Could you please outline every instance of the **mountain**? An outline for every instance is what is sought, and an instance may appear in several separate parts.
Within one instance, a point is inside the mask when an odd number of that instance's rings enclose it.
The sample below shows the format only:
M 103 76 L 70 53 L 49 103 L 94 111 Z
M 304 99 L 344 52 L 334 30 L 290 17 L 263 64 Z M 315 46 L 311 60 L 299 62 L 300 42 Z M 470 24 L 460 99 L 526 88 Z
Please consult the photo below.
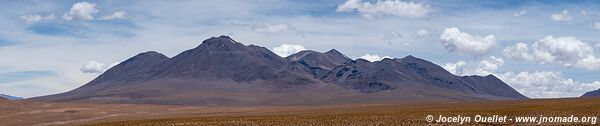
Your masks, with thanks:
M 600 97 L 600 89 L 596 90 L 588 92 L 587 92 L 583 95 L 580 97 Z
M 253 45 L 246 46 L 225 35 L 204 40 L 198 47 L 183 52 L 171 58 L 167 58 L 161 54 L 154 52 L 139 54 L 111 68 L 97 78 L 79 88 L 64 93 L 34 98 L 32 100 L 49 101 L 92 102 L 131 103 L 171 104 L 202 105 L 261 105 L 265 104 L 274 105 L 281 105 L 307 103 L 348 95 L 343 88 L 321 82 L 308 73 L 288 71 L 288 64 L 285 59 L 277 55 L 265 48 Z
M 0 94 L 0 98 L 6 99 L 9 100 L 20 100 L 24 98 L 21 97 L 12 96 L 4 94 Z
M 307 72 L 312 75 L 318 78 L 325 76 L 328 72 L 337 66 L 341 65 L 346 62 L 352 61 L 352 60 L 338 51 L 334 49 L 323 53 L 310 50 L 305 50 L 289 56 L 284 59 L 293 66 L 290 68 L 293 70 L 300 70 L 304 72 Z
M 371 62 L 361 59 L 353 60 L 334 49 L 323 53 L 309 50 L 299 52 L 284 58 L 277 55 L 266 48 L 254 45 L 245 45 L 227 36 L 220 36 L 206 39 L 197 47 L 183 52 L 171 58 L 154 51 L 141 53 L 118 64 L 88 83 L 76 89 L 63 93 L 33 98 L 30 99 L 39 101 L 68 102 L 134 103 L 155 104 L 170 104 L 216 106 L 231 105 L 297 105 L 320 104 L 369 103 L 432 101 L 491 100 L 512 99 L 528 99 L 492 75 L 483 77 L 477 76 L 457 76 L 448 72 L 441 67 L 428 61 L 411 56 L 398 59 L 391 59 L 387 58 L 381 61 Z
M 353 90 L 364 93 L 370 93 L 391 90 L 397 90 L 400 88 L 416 89 L 427 85 L 424 90 L 433 87 L 448 89 L 480 97 L 491 99 L 501 99 L 505 98 L 512 99 L 525 99 L 527 98 L 492 75 L 484 77 L 476 76 L 466 76 L 462 77 L 451 74 L 443 68 L 428 61 L 414 57 L 410 55 L 400 59 L 391 59 L 387 58 L 380 61 L 372 62 L 363 59 L 359 59 L 355 61 L 347 62 L 343 65 L 337 67 L 330 72 L 323 80 L 327 82 L 335 83 L 350 90 Z

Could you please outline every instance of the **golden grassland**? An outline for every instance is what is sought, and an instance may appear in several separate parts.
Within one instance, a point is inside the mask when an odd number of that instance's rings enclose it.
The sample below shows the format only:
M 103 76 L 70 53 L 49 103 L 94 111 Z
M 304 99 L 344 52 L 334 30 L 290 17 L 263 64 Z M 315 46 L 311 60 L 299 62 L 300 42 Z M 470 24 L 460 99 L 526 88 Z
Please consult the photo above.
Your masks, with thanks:
M 318 106 L 311 106 L 306 108 L 298 109 L 289 108 L 263 113 L 234 113 L 221 115 L 207 116 L 194 114 L 182 115 L 178 115 L 170 117 L 161 117 L 157 119 L 128 120 L 101 122 L 96 122 L 84 125 L 97 126 L 126 125 L 135 126 L 174 126 L 197 125 L 213 125 L 238 126 L 242 125 L 271 126 L 287 125 L 304 126 L 337 125 L 335 126 L 360 125 L 370 125 L 374 126 L 385 125 L 458 125 L 458 123 L 432 123 L 426 122 L 425 117 L 428 115 L 445 115 L 452 116 L 461 115 L 465 116 L 484 115 L 506 115 L 510 117 L 519 116 L 537 116 L 541 115 L 548 116 L 600 116 L 600 99 L 556 99 L 501 101 L 458 102 L 418 103 L 390 104 L 364 105 Z M 512 122 L 504 123 L 475 123 L 471 122 L 466 125 L 538 125 L 535 123 L 516 123 Z M 545 123 L 541 125 L 590 125 L 590 123 Z

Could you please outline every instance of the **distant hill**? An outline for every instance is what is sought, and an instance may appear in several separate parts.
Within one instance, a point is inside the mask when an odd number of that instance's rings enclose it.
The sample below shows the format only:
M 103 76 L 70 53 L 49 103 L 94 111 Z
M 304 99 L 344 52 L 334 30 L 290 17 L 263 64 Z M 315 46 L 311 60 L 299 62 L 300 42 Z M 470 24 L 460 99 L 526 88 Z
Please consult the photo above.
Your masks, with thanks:
M 32 100 L 62 102 L 95 102 L 118 103 L 171 104 L 216 106 L 229 105 L 296 105 L 319 104 L 370 103 L 429 101 L 501 100 L 508 99 L 528 99 L 497 78 L 492 75 L 484 76 L 457 76 L 450 73 L 441 67 L 428 61 L 411 56 L 372 62 L 361 59 L 353 60 L 334 49 L 323 53 L 309 50 L 299 52 L 284 58 L 277 55 L 266 48 L 254 45 L 244 45 L 227 36 L 208 38 L 195 48 L 183 52 L 171 58 L 154 51 L 141 53 L 118 64 L 88 83 L 74 90 L 58 94 L 32 98 Z
M 4 94 L 0 94 L 0 98 L 3 98 L 9 100 L 20 100 L 24 98 L 21 97 L 12 96 Z
M 588 92 L 587 92 L 583 95 L 580 97 L 600 97 L 600 89 L 596 90 Z

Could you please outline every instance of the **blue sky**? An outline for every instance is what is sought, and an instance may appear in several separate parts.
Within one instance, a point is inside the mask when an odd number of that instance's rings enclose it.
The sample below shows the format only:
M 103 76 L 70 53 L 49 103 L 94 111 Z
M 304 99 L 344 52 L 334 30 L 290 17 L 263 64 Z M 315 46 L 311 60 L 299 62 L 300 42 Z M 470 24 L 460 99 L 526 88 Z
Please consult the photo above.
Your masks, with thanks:
M 31 1 L 3 1 L 0 5 L 0 46 L 0 93 L 26 97 L 31 97 L 63 92 L 79 87 L 97 76 L 110 67 L 138 53 L 153 50 L 171 57 L 183 51 L 197 46 L 203 40 L 213 36 L 228 35 L 243 43 L 264 46 L 283 56 L 305 49 L 324 51 L 335 48 L 352 58 L 363 58 L 375 61 L 385 57 L 400 58 L 411 55 L 429 60 L 458 75 L 482 75 L 493 74 L 527 96 L 537 98 L 576 97 L 586 92 L 600 88 L 600 37 L 600 1 L 528 1 L 514 0 L 496 1 L 462 0 L 443 1 L 435 0 L 381 0 L 377 1 L 357 0 L 299 1 L 262 0 L 254 1 L 239 0 L 223 1 L 82 1 L 78 0 L 48 1 L 35 0 Z

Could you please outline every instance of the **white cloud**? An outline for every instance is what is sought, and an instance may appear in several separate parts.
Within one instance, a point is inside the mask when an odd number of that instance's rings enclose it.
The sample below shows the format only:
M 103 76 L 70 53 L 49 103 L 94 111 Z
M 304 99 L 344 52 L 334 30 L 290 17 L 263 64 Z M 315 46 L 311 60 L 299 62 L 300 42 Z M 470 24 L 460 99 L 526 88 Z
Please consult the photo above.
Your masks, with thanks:
M 273 48 L 273 52 L 278 55 L 282 57 L 286 57 L 290 55 L 294 54 L 301 51 L 306 50 L 302 45 L 284 44 L 281 45 Z
M 594 27 L 595 28 L 599 30 L 600 30 L 600 22 L 595 22 Z
M 529 61 L 533 60 L 533 58 L 529 53 L 529 49 L 527 44 L 519 42 L 520 43 L 515 44 L 514 46 L 508 47 L 503 50 L 503 53 L 505 57 L 513 59 L 517 59 Z
M 600 88 L 600 82 L 596 81 L 589 83 L 579 82 L 574 80 L 570 78 L 565 78 L 561 73 L 557 72 L 547 71 L 541 72 L 521 72 L 517 73 L 509 72 L 501 74 L 498 74 L 498 78 L 499 78 L 512 87 L 524 95 L 533 98 L 549 98 L 572 97 L 578 97 L 582 95 L 586 92 L 594 90 Z
M 455 63 L 446 63 L 443 68 L 456 75 L 464 76 L 473 75 L 485 76 L 491 74 L 495 75 L 504 82 L 527 97 L 534 98 L 549 98 L 572 97 L 578 97 L 589 91 L 595 90 L 600 88 L 600 82 L 596 81 L 589 83 L 579 82 L 569 78 L 566 78 L 559 72 L 546 71 L 542 72 L 522 72 L 514 73 L 516 72 L 497 73 L 496 70 L 505 62 L 500 58 L 490 57 L 487 59 L 481 60 L 477 66 L 472 66 L 464 61 L 459 61 Z
M 521 10 L 517 12 L 515 12 L 514 11 L 513 16 L 517 17 L 522 16 L 528 13 L 528 11 L 526 10 Z
M 63 15 L 63 19 L 68 20 L 92 20 L 94 19 L 93 14 L 97 13 L 98 11 L 96 8 L 96 4 L 83 1 L 84 2 L 79 2 L 74 4 L 69 11 Z
M 380 61 L 386 58 L 390 58 L 391 60 L 391 57 L 387 56 L 379 57 L 381 56 L 377 55 L 366 54 L 364 55 L 359 57 L 359 59 L 363 59 L 367 60 L 371 62 Z
M 533 55 L 539 62 L 543 64 L 548 63 L 557 63 L 569 67 L 573 66 L 582 68 L 591 69 L 595 69 L 600 68 L 600 64 L 592 64 L 595 63 L 600 63 L 600 59 L 598 59 L 594 56 L 594 52 L 593 48 L 589 45 L 581 41 L 574 37 L 558 37 L 548 36 L 535 42 L 532 47 Z
M 594 54 L 594 48 L 586 43 L 581 41 L 574 37 L 558 37 L 549 36 L 537 41 L 532 45 L 532 50 L 530 54 L 528 51 L 529 49 L 525 43 L 518 43 L 514 46 L 505 48 L 503 51 L 504 55 L 509 58 L 518 59 L 530 60 L 531 59 L 542 64 L 561 64 L 566 67 L 575 67 L 587 69 L 592 70 L 596 70 L 600 69 L 600 58 L 597 58 Z
M 336 12 L 352 12 L 356 11 L 360 13 L 364 17 L 369 19 L 373 19 L 378 16 L 383 16 L 390 15 L 409 18 L 419 18 L 425 16 L 432 11 L 429 5 L 420 3 L 410 2 L 405 2 L 401 0 L 380 0 L 375 3 L 365 2 L 361 2 L 361 0 L 348 0 L 342 4 L 337 7 Z
M 463 32 L 461 32 L 458 28 L 454 27 L 450 28 L 448 28 L 444 29 L 444 30 L 441 36 L 440 35 L 441 42 L 444 46 L 444 48 L 450 52 L 455 52 L 472 54 L 476 56 L 478 56 L 486 53 L 489 49 L 495 45 L 496 41 L 496 39 L 494 35 L 489 35 L 485 37 L 473 36 L 467 33 Z
M 469 75 L 473 75 L 486 76 L 492 74 L 504 64 L 504 60 L 501 58 L 490 56 L 490 57 L 481 60 L 478 64 L 473 66 L 473 65 L 470 66 L 467 62 L 463 61 L 459 61 L 455 63 L 447 63 L 444 65 L 442 67 L 451 73 L 458 75 L 464 76 Z
M 254 31 L 259 32 L 270 33 L 274 33 L 288 31 L 288 30 L 290 27 L 289 25 L 282 23 L 275 24 L 265 23 L 263 26 L 257 27 L 254 28 Z
M 112 14 L 101 17 L 100 16 L 100 20 L 108 20 L 119 19 L 123 19 L 127 18 L 127 13 L 123 11 L 117 11 L 113 13 Z
M 572 19 L 572 16 L 568 15 L 569 12 L 566 10 L 564 10 L 560 13 L 553 14 L 551 15 L 551 19 L 552 19 L 556 21 L 568 21 Z
M 463 72 L 463 71 L 467 63 L 466 62 L 461 60 L 462 61 L 459 61 L 455 63 L 447 63 L 442 66 L 445 69 L 449 72 L 456 75 L 460 75 L 465 72 Z
M 32 15 L 24 15 L 20 17 L 20 19 L 28 23 L 33 23 L 38 22 L 44 20 L 54 20 L 56 18 L 55 15 L 56 14 L 51 14 L 46 16 L 38 15 L 39 14 L 36 14 Z
M 91 61 L 85 65 L 84 66 L 80 68 L 80 71 L 84 73 L 102 73 L 111 68 L 114 66 L 118 65 L 119 62 L 111 63 L 113 64 L 108 65 L 94 61 Z
M 483 76 L 488 75 L 494 73 L 498 69 L 504 64 L 504 60 L 503 59 L 498 57 L 491 56 L 487 59 L 481 60 L 477 68 L 473 74 L 477 75 L 481 75 Z
M 86 73 L 100 73 L 104 72 L 106 64 L 105 66 L 105 64 L 94 61 L 91 61 L 85 65 L 81 68 L 80 67 L 81 72 Z

